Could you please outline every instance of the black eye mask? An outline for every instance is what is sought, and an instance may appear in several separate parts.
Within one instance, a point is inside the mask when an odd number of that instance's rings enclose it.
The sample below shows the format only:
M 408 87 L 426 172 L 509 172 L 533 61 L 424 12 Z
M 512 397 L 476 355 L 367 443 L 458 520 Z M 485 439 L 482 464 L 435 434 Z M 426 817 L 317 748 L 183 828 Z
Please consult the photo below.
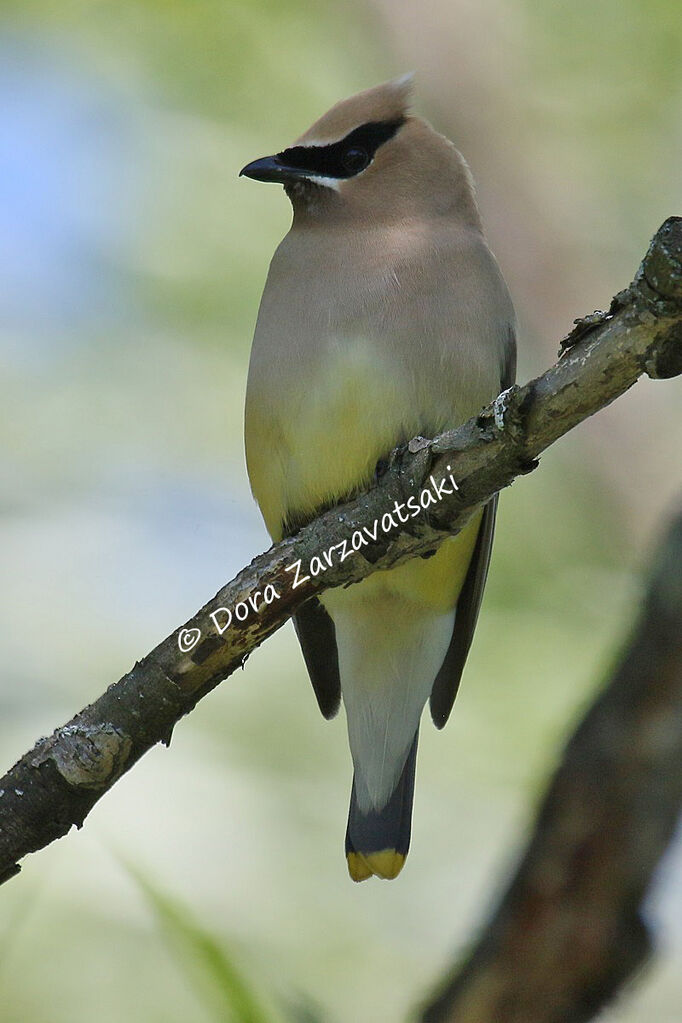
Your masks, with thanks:
M 340 141 L 323 146 L 294 146 L 277 154 L 277 159 L 288 167 L 323 177 L 342 179 L 353 177 L 365 169 L 372 161 L 379 147 L 395 135 L 404 122 L 404 118 L 387 122 L 371 122 L 356 128 Z

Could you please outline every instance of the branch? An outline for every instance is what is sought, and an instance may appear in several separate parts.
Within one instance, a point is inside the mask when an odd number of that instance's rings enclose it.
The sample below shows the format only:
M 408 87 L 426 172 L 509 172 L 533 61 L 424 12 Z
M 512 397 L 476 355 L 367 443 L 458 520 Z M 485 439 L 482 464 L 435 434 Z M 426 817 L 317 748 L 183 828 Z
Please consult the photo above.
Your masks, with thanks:
M 657 553 L 640 619 L 612 677 L 570 739 L 539 812 L 531 841 L 513 880 L 473 951 L 421 1018 L 424 1023 L 587 1023 L 648 957 L 652 940 L 641 917 L 641 906 L 654 871 L 673 835 L 682 804 L 682 515 L 681 511 Z
M 446 536 L 460 531 L 478 508 L 519 475 L 536 468 L 538 455 L 565 433 L 629 389 L 643 373 L 657 379 L 682 373 L 682 218 L 669 218 L 656 234 L 633 283 L 613 299 L 609 311 L 582 319 L 563 343 L 560 361 L 543 375 L 522 387 L 513 386 L 461 427 L 428 441 L 418 437 L 392 455 L 387 471 L 370 491 L 333 509 L 255 559 L 189 621 L 173 633 L 92 704 L 25 754 L 0 782 L 0 883 L 18 871 L 18 860 L 66 834 L 73 824 L 80 826 L 94 804 L 149 748 L 161 741 L 168 745 L 174 724 L 223 679 L 242 666 L 251 651 L 279 628 L 304 601 L 331 587 L 357 582 L 372 572 L 433 551 Z M 418 501 L 425 511 L 412 518 L 409 501 Z

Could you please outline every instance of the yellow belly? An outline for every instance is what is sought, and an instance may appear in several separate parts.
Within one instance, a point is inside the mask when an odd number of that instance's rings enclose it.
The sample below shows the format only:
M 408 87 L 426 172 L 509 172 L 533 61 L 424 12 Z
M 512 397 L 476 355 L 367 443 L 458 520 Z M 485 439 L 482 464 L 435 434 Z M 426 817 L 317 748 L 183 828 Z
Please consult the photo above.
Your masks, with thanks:
M 379 355 L 360 339 L 343 338 L 330 345 L 319 365 L 302 367 L 300 375 L 288 379 L 278 395 L 247 398 L 246 419 L 247 463 L 252 489 L 273 540 L 281 539 L 283 521 L 304 521 L 314 516 L 321 507 L 340 501 L 355 489 L 369 487 L 378 458 L 387 455 L 403 437 L 408 438 L 418 431 L 412 396 L 399 368 L 379 364 Z
M 378 571 L 348 590 L 341 588 L 325 592 L 321 600 L 332 614 L 335 607 L 351 598 L 354 604 L 365 601 L 372 606 L 375 614 L 377 608 L 384 607 L 395 628 L 396 601 L 409 613 L 409 605 L 414 605 L 420 612 L 444 613 L 454 608 L 464 582 L 475 544 L 482 513 L 479 512 L 457 536 L 444 540 L 433 557 L 426 559 L 417 557 L 391 569 Z
M 387 455 L 396 444 L 428 429 L 430 433 L 454 424 L 452 404 L 442 397 L 436 405 L 436 388 L 428 388 L 428 381 L 415 379 L 394 357 L 359 338 L 346 337 L 328 341 L 325 351 L 297 374 L 290 374 L 275 393 L 250 395 L 247 399 L 246 420 L 247 460 L 252 488 L 272 538 L 276 541 L 283 536 L 283 524 L 308 520 L 324 507 L 344 499 L 350 492 L 370 486 L 377 460 Z M 391 570 L 377 572 L 353 590 L 353 599 L 375 602 L 381 596 L 440 612 L 452 609 L 456 603 L 471 558 L 480 521 L 480 514 L 456 537 L 443 542 L 435 555 L 428 559 L 417 558 Z

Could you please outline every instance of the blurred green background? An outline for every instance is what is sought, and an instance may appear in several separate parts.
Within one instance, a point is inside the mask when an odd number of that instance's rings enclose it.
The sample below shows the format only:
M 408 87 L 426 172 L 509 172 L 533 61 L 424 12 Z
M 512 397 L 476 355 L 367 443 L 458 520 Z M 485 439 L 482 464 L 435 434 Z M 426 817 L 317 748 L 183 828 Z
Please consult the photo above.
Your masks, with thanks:
M 342 5 L 291 0 L 120 0 L 0 3 L 0 274 L 1 444 L 0 748 L 5 767 L 104 688 L 190 615 L 268 541 L 248 489 L 242 450 L 242 408 L 251 335 L 269 259 L 291 216 L 282 190 L 236 178 L 243 163 L 287 145 L 336 99 L 405 71 L 416 70 L 416 109 L 455 141 L 471 164 L 489 237 L 514 297 L 520 321 L 520 380 L 547 368 L 573 318 L 604 306 L 630 279 L 663 218 L 679 212 L 682 149 L 682 14 L 678 0 L 557 0 L 542 5 L 525 0 L 356 0 Z M 322 1006 L 326 1020 L 362 1023 L 403 1019 L 472 936 L 512 866 L 539 792 L 568 731 L 607 669 L 637 605 L 644 563 L 661 520 L 678 495 L 682 421 L 676 384 L 645 382 L 550 450 L 538 471 L 504 494 L 488 593 L 456 711 L 444 735 L 422 728 L 411 858 L 397 883 L 353 885 L 346 876 L 343 841 L 351 774 L 344 723 L 320 718 L 290 624 L 177 728 L 170 751 L 155 749 L 95 808 L 84 829 L 27 861 L 20 876 L 0 890 L 0 1020 L 4 1023 L 119 1023 L 282 1019 L 286 1006 Z M 647 907 L 661 947 L 657 961 L 607 1015 L 617 1023 L 677 1022 L 682 988 L 682 842 L 667 857 Z

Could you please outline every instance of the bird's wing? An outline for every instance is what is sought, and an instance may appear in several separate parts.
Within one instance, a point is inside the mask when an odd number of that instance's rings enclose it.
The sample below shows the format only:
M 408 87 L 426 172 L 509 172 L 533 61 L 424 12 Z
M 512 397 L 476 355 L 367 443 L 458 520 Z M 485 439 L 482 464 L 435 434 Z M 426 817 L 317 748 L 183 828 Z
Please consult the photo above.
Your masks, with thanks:
M 432 688 L 430 699 L 431 716 L 437 728 L 442 728 L 448 720 L 459 686 L 462 673 L 471 644 L 481 604 L 490 561 L 498 498 L 497 494 L 484 509 L 475 547 L 463 586 L 457 602 L 454 626 L 451 641 Z
M 437 728 L 442 728 L 448 720 L 458 689 L 478 618 L 490 562 L 499 494 L 496 494 L 484 509 L 476 543 L 464 583 L 457 602 L 455 619 L 451 641 L 445 657 L 434 683 L 430 698 L 430 708 L 433 721 Z M 501 386 L 504 390 L 513 384 L 516 373 L 516 349 L 515 332 L 510 324 L 502 351 Z
M 293 617 L 294 626 L 318 703 L 321 712 L 326 719 L 333 718 L 339 709 L 341 694 L 340 680 L 334 622 L 317 598 L 312 598 L 304 604 Z

